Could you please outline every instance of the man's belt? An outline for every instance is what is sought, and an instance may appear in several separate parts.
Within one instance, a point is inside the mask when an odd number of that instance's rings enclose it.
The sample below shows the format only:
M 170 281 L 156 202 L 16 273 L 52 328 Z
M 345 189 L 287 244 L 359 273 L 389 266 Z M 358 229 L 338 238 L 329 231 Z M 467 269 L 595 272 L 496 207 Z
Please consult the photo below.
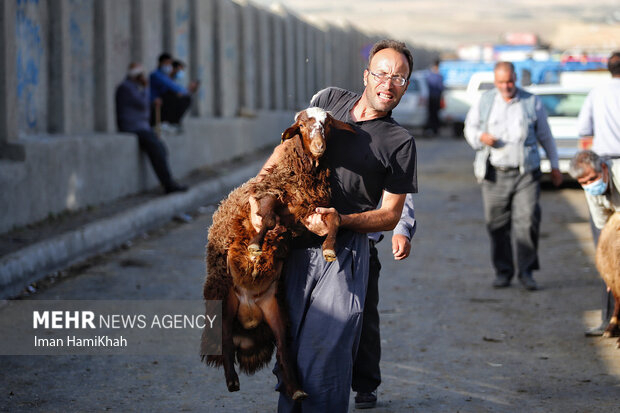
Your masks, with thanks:
M 512 171 L 519 170 L 519 167 L 505 166 L 496 166 L 492 165 L 494 169 L 495 169 L 502 172 L 508 172 Z

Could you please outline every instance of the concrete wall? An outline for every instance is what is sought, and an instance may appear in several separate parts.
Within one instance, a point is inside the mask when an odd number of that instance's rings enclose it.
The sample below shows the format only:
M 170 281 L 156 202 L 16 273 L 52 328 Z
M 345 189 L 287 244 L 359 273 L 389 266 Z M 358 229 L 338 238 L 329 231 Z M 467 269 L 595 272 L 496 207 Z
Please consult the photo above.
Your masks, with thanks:
M 243 0 L 2 0 L 0 7 L 0 209 L 0 232 L 46 218 L 50 214 L 110 201 L 157 185 L 149 165 L 139 152 L 134 138 L 115 134 L 114 91 L 131 61 L 141 61 L 149 71 L 155 68 L 159 54 L 166 50 L 187 63 L 188 79 L 201 79 L 201 88 L 194 96 L 193 105 L 185 120 L 185 134 L 168 139 L 171 166 L 175 176 L 180 177 L 197 168 L 228 160 L 266 145 L 274 145 L 283 129 L 291 123 L 294 111 L 303 108 L 318 89 L 331 85 L 358 91 L 362 89 L 361 74 L 366 65 L 363 51 L 372 38 L 353 27 L 316 27 L 281 6 L 266 9 Z
M 23 225 L 46 218 L 49 214 L 109 202 L 120 197 L 155 187 L 158 183 L 147 158 L 140 151 L 134 135 L 116 133 L 55 135 L 51 138 L 47 135 L 33 135 L 24 137 L 20 142 L 25 150 L 27 162 L 0 161 L 0 187 L 2 191 L 0 198 L 0 231 L 5 232 L 16 226 Z M 162 136 L 168 147 L 172 173 L 178 177 L 186 175 L 194 169 L 219 163 L 278 143 L 282 131 L 292 123 L 294 112 L 272 112 L 258 112 L 254 118 L 188 118 L 185 123 L 185 133 L 180 135 Z

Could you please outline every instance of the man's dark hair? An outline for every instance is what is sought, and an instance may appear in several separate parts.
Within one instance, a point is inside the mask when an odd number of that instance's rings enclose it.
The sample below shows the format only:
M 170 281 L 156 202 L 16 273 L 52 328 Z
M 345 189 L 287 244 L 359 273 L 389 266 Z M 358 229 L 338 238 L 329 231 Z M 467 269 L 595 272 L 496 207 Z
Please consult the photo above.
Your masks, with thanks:
M 174 61 L 173 59 L 172 65 L 173 69 L 183 68 L 186 66 L 184 62 L 180 60 L 176 59 Z
M 172 56 L 169 53 L 165 52 L 161 54 L 160 54 L 158 58 L 158 64 L 162 64 L 163 61 L 168 60 L 172 60 Z
M 611 54 L 611 55 L 608 60 L 608 69 L 612 76 L 620 76 L 620 51 L 616 51 Z
M 407 47 L 404 42 L 389 39 L 381 40 L 374 44 L 369 54 L 368 63 L 369 68 L 373 57 L 378 52 L 384 49 L 392 49 L 404 55 L 408 62 L 409 68 L 409 72 L 406 79 L 409 79 L 411 75 L 413 68 L 413 59 L 412 55 L 410 51 Z

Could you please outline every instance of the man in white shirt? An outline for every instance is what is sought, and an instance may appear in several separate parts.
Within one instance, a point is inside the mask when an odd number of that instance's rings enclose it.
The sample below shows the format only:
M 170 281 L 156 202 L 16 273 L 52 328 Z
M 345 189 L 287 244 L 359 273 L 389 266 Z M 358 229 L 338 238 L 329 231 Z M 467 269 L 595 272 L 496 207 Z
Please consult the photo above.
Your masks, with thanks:
M 522 285 L 529 291 L 538 289 L 531 273 L 539 268 L 537 249 L 541 214 L 539 205 L 540 187 L 540 157 L 538 153 L 538 142 L 542 145 L 552 166 L 551 179 L 557 187 L 563 179 L 558 167 L 558 157 L 555 143 L 548 124 L 546 112 L 539 98 L 516 87 L 516 76 L 514 65 L 509 62 L 498 62 L 494 70 L 494 80 L 495 88 L 482 95 L 469 111 L 465 123 L 465 138 L 477 153 L 473 171 L 481 184 L 486 224 L 491 240 L 491 255 L 496 277 L 492 287 L 499 288 L 508 287 L 515 272 L 515 263 L 513 259 L 513 247 L 511 239 L 514 233 L 517 254 L 516 261 L 516 272 Z

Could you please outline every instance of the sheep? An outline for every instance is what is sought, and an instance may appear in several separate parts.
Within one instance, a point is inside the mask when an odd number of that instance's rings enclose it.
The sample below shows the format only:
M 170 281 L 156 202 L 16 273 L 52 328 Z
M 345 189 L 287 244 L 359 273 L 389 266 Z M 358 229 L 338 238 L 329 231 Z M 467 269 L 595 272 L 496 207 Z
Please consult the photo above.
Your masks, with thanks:
M 309 108 L 297 114 L 293 125 L 284 131 L 281 141 L 292 140 L 283 146 L 282 155 L 277 163 L 267 168 L 266 173 L 253 178 L 229 194 L 213 215 L 213 223 L 209 231 L 207 249 L 207 276 L 202 290 L 205 300 L 223 300 L 222 356 L 210 356 L 201 351 L 202 359 L 209 365 L 219 367 L 223 365 L 228 391 L 239 391 L 239 379 L 234 367 L 235 359 L 244 373 L 251 374 L 266 366 L 271 360 L 275 342 L 277 360 L 281 369 L 285 392 L 295 401 L 309 397 L 298 385 L 296 370 L 287 349 L 287 316 L 279 280 L 291 240 L 308 234 L 302 222 L 318 208 L 330 206 L 329 169 L 319 161 L 326 149 L 326 140 L 332 133 L 333 128 L 354 132 L 352 127 L 335 119 L 321 108 Z M 335 260 L 335 240 L 339 222 L 337 214 L 323 216 L 330 231 L 323 244 L 323 253 L 326 260 Z M 250 213 L 250 197 L 258 202 L 258 214 L 262 219 L 260 232 L 252 225 Z
M 615 304 L 614 312 L 604 333 L 604 337 L 615 337 L 620 336 L 620 327 L 618 321 L 620 314 L 620 212 L 614 212 L 610 217 L 601 232 L 599 238 L 595 258 L 596 266 L 601 276 L 612 293 L 614 298 Z M 620 338 L 617 342 L 617 347 L 620 348 Z

